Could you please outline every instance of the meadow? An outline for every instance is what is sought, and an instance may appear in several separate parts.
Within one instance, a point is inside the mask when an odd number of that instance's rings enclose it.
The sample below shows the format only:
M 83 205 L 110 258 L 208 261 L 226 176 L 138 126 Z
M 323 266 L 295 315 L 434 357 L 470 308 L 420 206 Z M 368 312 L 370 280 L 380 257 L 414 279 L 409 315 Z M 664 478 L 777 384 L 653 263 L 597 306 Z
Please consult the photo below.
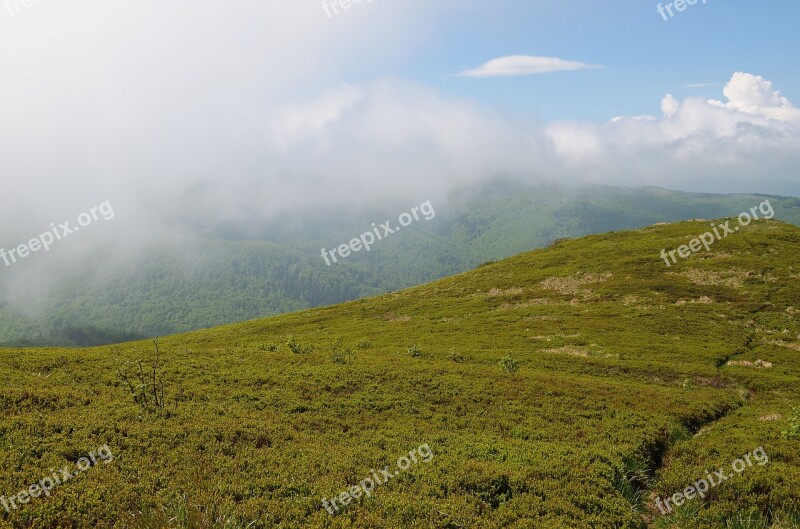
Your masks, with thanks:
M 707 230 L 708 221 L 692 221 L 567 240 L 425 285 L 357 301 L 162 338 L 87 349 L 44 348 L 0 349 L 0 496 L 10 497 L 104 445 L 114 460 L 91 467 L 50 492 L 7 512 L 0 505 L 0 528 L 374 528 L 659 529 L 800 527 L 800 260 L 800 228 L 774 220 L 760 222 L 669 268 L 658 254 L 664 247 L 675 248 Z M 668 497 L 760 446 L 769 458 L 665 515 L 655 506 L 655 499 Z M 322 503 L 424 444 L 431 448 L 431 461 L 416 464 L 330 515 Z

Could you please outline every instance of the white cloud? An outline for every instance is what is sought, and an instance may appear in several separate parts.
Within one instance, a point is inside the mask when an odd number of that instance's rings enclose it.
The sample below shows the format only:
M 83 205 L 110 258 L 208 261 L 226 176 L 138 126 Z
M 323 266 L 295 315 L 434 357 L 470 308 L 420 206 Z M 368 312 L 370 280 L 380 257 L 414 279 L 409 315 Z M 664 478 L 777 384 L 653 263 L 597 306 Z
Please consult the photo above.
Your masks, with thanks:
M 726 85 L 723 92 L 729 102 L 725 103 L 715 100 L 709 100 L 709 104 L 750 114 L 763 116 L 774 119 L 800 124 L 800 109 L 794 107 L 792 103 L 778 91 L 773 89 L 773 83 L 760 76 L 737 71 Z
M 675 114 L 679 108 L 680 104 L 679 103 L 672 94 L 667 94 L 662 100 L 661 105 L 661 109 L 665 116 L 671 116 Z
M 602 68 L 602 66 L 589 64 L 582 62 L 550 57 L 518 55 L 497 58 L 489 61 L 479 67 L 461 72 L 460 76 L 481 78 L 488 77 L 533 75 L 559 71 L 570 71 Z
M 385 78 L 355 86 L 344 86 L 301 104 L 293 104 L 289 130 L 283 124 L 274 138 L 281 146 L 279 166 L 291 167 L 293 174 L 304 175 L 293 183 L 298 194 L 309 200 L 312 192 L 326 202 L 338 200 L 372 202 L 378 199 L 416 196 L 420 193 L 435 196 L 463 184 L 468 184 L 498 173 L 529 174 L 536 163 L 541 164 L 551 156 L 548 152 L 551 148 L 541 126 L 510 119 L 482 109 L 470 101 L 444 96 L 422 84 L 394 78 Z M 309 185 L 309 175 L 315 175 L 314 185 Z M 279 123 L 287 121 L 268 119 Z
M 606 183 L 637 185 L 659 185 L 672 188 L 730 192 L 734 190 L 767 192 L 765 186 L 771 181 L 781 180 L 798 183 L 796 170 L 800 163 L 800 120 L 795 107 L 763 78 L 745 73 L 735 73 L 725 88 L 726 103 L 692 96 L 680 101 L 668 93 L 661 102 L 662 116 L 617 117 L 604 124 L 565 122 L 553 122 L 546 127 L 548 137 L 552 140 L 564 169 L 578 179 Z
M 283 148 L 300 139 L 309 137 L 322 132 L 326 126 L 339 118 L 364 96 L 360 88 L 348 85 L 344 85 L 341 89 L 330 92 L 311 102 L 303 104 L 289 104 L 280 112 L 272 125 L 273 139 Z
M 426 46 L 450 7 L 465 3 L 461 0 L 376 2 L 329 19 L 317 2 L 232 0 L 221 2 L 187 0 L 118 2 L 83 0 L 79 2 L 45 2 L 14 17 L 0 17 L 0 63 L 9 82 L 0 83 L 0 172 L 5 200 L 0 211 L 0 246 L 14 244 L 105 200 L 112 201 L 117 217 L 107 225 L 121 255 L 136 254 L 137 241 L 159 236 L 189 222 L 213 226 L 230 219 L 249 221 L 272 215 L 294 223 L 298 211 L 321 204 L 376 207 L 386 200 L 427 200 L 459 186 L 501 173 L 527 178 L 692 188 L 705 184 L 729 193 L 735 178 L 752 183 L 751 190 L 764 191 L 761 180 L 772 177 L 796 182 L 800 158 L 800 118 L 797 108 L 761 77 L 738 72 L 725 87 L 726 102 L 664 97 L 661 116 L 622 116 L 603 124 L 561 121 L 547 125 L 506 116 L 415 82 L 389 77 L 369 80 L 369 71 L 389 71 Z M 471 77 L 528 75 L 565 70 L 595 69 L 601 66 L 556 58 L 518 55 L 498 58 L 460 75 Z M 79 241 L 99 241 L 99 228 L 41 260 L 60 269 L 69 250 L 80 263 Z
M 499 116 L 468 101 L 442 95 L 424 85 L 391 77 L 355 86 L 343 86 L 291 107 L 291 126 L 273 140 L 281 139 L 279 163 L 299 175 L 318 175 L 314 190 L 326 202 L 341 196 L 370 200 L 382 196 L 396 197 L 422 190 L 437 193 L 496 174 L 514 174 L 522 177 L 629 185 L 658 185 L 666 187 L 726 192 L 736 189 L 761 190 L 760 182 L 775 177 L 797 182 L 796 168 L 800 165 L 800 126 L 770 118 L 770 112 L 751 113 L 710 103 L 700 96 L 679 100 L 669 93 L 661 100 L 661 116 L 619 116 L 605 123 L 558 121 L 546 125 Z M 296 195 L 309 201 L 308 180 L 297 179 Z M 757 86 L 751 86 L 755 94 L 740 91 L 740 99 L 759 101 Z M 791 108 L 789 102 L 780 100 L 781 108 Z M 267 119 L 272 124 L 286 121 Z
M 144 0 L 118 3 L 87 0 L 81 3 L 45 2 L 17 17 L 0 18 L 0 61 L 10 82 L 0 84 L 0 170 L 6 201 L 0 211 L 0 246 L 13 244 L 105 200 L 111 201 L 117 215 L 112 225 L 119 248 L 135 254 L 134 236 L 122 229 L 126 225 L 143 239 L 171 231 L 181 221 L 213 226 L 230 219 L 247 221 L 274 215 L 293 222 L 295 212 L 321 204 L 370 207 L 388 200 L 426 200 L 464 184 L 501 173 L 541 179 L 684 187 L 719 183 L 720 191 L 731 191 L 727 184 L 732 178 L 759 179 L 772 176 L 796 181 L 800 155 L 797 109 L 764 79 L 737 73 L 725 89 L 726 103 L 665 97 L 661 116 L 624 116 L 606 123 L 555 122 L 548 125 L 509 117 L 412 81 L 390 77 L 341 84 L 366 64 L 387 72 L 415 46 L 424 49 L 424 37 L 407 44 L 405 36 L 436 27 L 432 19 L 457 0 L 377 4 L 329 19 L 317 3 L 294 2 L 208 2 Z M 469 75 L 520 75 L 567 69 L 598 68 L 590 64 L 545 57 L 497 58 Z M 66 250 L 58 250 L 58 257 L 45 260 L 59 266 Z M 88 233 L 65 248 L 95 239 Z
M 171 215 L 199 190 L 220 186 L 248 195 L 248 190 L 270 189 L 271 203 L 261 208 L 268 212 L 284 189 L 286 176 L 298 162 L 281 156 L 279 146 L 321 130 L 350 104 L 358 88 L 321 99 L 302 116 L 295 99 L 309 99 L 341 84 L 354 69 L 386 68 L 421 47 L 453 0 L 374 3 L 329 19 L 318 2 L 233 0 L 222 2 L 184 0 L 119 2 L 84 0 L 80 3 L 44 2 L 13 17 L 0 15 L 0 63 L 9 82 L 0 83 L 0 171 L 5 197 L 13 197 L 0 211 L 0 240 L 6 230 L 24 231 L 83 210 L 90 204 L 112 199 L 124 219 L 138 210 L 137 220 L 144 224 L 154 208 Z M 225 214 L 238 208 L 238 199 L 226 203 L 221 195 L 213 211 Z

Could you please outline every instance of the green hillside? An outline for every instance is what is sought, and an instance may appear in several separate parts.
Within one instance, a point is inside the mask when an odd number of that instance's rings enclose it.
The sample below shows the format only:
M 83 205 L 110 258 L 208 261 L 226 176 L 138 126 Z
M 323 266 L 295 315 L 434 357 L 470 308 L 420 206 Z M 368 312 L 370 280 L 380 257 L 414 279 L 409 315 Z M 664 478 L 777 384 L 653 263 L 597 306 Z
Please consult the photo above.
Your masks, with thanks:
M 106 259 L 88 258 L 78 270 L 47 278 L 55 282 L 45 299 L 5 300 L 4 276 L 0 277 L 0 345 L 97 345 L 182 332 L 362 298 L 409 287 L 468 270 L 480 264 L 551 244 L 559 239 L 695 218 L 715 218 L 738 214 L 765 199 L 756 195 L 715 195 L 669 191 L 656 188 L 633 189 L 602 186 L 587 186 L 571 189 L 554 185 L 529 185 L 496 181 L 460 191 L 446 200 L 435 202 L 436 218 L 413 224 L 407 231 L 382 241 L 369 253 L 362 252 L 330 267 L 320 258 L 320 250 L 350 239 L 374 222 L 407 209 L 410 204 L 397 204 L 374 210 L 298 212 L 294 219 L 280 218 L 266 225 L 228 224 L 212 230 L 196 228 L 197 237 L 178 243 L 156 244 L 117 265 Z M 778 219 L 800 226 L 800 198 L 770 197 Z M 26 290 L 39 291 L 38 284 Z
M 163 338 L 157 345 L 142 342 L 88 349 L 1 349 L 0 358 L 0 496 L 11 497 L 60 468 L 74 468 L 82 456 L 105 446 L 114 459 L 96 463 L 69 481 L 7 513 L 0 503 L 0 527 L 385 528 L 526 528 L 800 528 L 800 287 L 800 228 L 779 221 L 760 221 L 667 268 L 659 252 L 678 248 L 709 229 L 709 221 L 693 221 L 565 241 L 422 286 L 353 302 Z M 654 505 L 725 467 L 732 477 L 665 515 Z M 381 475 L 386 481 L 352 501 L 341 493 Z M 746 455 L 748 463 L 738 475 L 730 465 Z M 340 502 L 330 515 L 322 501 L 337 497 Z

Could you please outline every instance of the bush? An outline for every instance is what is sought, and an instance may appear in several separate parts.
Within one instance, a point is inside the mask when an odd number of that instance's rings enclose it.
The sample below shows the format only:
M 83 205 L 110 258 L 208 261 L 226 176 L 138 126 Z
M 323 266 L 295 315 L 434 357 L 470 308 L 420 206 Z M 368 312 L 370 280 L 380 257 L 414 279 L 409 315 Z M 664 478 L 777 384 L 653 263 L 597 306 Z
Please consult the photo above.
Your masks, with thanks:
M 292 336 L 286 344 L 291 351 L 296 354 L 308 354 L 312 353 L 314 349 L 313 345 L 303 345 L 297 342 Z
M 454 362 L 459 363 L 463 361 L 465 357 L 461 354 L 455 352 L 455 349 L 450 349 L 449 354 L 448 352 L 447 359 L 448 359 Z
M 800 407 L 792 407 L 793 414 L 788 418 L 789 428 L 781 433 L 781 437 L 784 439 L 793 440 L 800 438 Z
M 518 363 L 509 355 L 501 359 L 500 364 L 503 369 L 505 373 L 513 373 L 517 372 L 518 368 Z
M 331 354 L 331 359 L 334 363 L 341 364 L 346 364 L 350 362 L 354 355 L 352 350 L 343 346 L 343 340 L 340 336 L 337 341 L 330 344 Z
M 407 350 L 408 354 L 412 357 L 420 357 L 423 355 L 423 351 L 416 345 L 410 345 Z
M 165 383 L 163 373 L 159 372 L 161 353 L 157 338 L 154 342 L 156 354 L 152 367 L 144 367 L 141 360 L 137 361 L 135 366 L 129 363 L 117 368 L 118 377 L 128 388 L 135 404 L 139 405 L 145 413 L 153 413 L 166 411 Z M 181 391 L 175 396 L 173 413 L 176 410 Z M 133 374 L 129 373 L 133 369 Z

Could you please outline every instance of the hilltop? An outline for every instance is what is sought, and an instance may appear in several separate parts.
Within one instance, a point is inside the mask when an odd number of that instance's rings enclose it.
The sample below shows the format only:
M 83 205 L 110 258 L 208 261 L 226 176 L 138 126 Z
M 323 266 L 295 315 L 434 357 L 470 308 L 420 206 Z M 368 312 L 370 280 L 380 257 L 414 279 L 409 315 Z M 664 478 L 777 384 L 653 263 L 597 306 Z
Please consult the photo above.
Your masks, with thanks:
M 8 273 L 28 270 L 3 269 L 0 278 L 0 344 L 11 346 L 76 346 L 99 345 L 182 332 L 363 298 L 414 286 L 475 268 L 480 264 L 552 244 L 555 240 L 695 218 L 716 218 L 738 214 L 766 198 L 758 195 L 719 195 L 671 191 L 657 188 L 625 188 L 606 186 L 566 187 L 495 180 L 459 191 L 447 198 L 433 200 L 434 217 L 415 222 L 404 231 L 379 242 L 368 252 L 359 252 L 328 267 L 319 251 L 362 234 L 372 223 L 395 217 L 414 204 L 400 203 L 311 211 L 297 210 L 291 218 L 280 217 L 261 224 L 250 218 L 216 227 L 185 226 L 192 237 L 151 244 L 137 251 L 122 250 L 89 257 L 75 269 L 61 266 L 58 253 L 36 256 L 40 261 L 25 264 L 60 265 L 49 272 L 38 274 L 48 281 L 32 283 Z M 778 219 L 800 226 L 800 198 L 770 197 Z
M 13 494 L 104 444 L 115 457 L 8 515 L 0 507 L 0 527 L 46 527 L 463 528 L 797 528 L 800 521 L 800 417 L 800 361 L 800 228 L 778 221 L 759 221 L 668 268 L 660 256 L 661 249 L 678 248 L 709 229 L 709 222 L 700 220 L 567 240 L 424 285 L 361 300 L 163 338 L 157 344 L 139 342 L 88 349 L 0 349 L 0 496 Z M 666 517 L 653 504 L 759 448 L 770 461 L 752 466 Z M 423 445 L 429 448 L 407 470 L 331 515 L 322 503 Z

